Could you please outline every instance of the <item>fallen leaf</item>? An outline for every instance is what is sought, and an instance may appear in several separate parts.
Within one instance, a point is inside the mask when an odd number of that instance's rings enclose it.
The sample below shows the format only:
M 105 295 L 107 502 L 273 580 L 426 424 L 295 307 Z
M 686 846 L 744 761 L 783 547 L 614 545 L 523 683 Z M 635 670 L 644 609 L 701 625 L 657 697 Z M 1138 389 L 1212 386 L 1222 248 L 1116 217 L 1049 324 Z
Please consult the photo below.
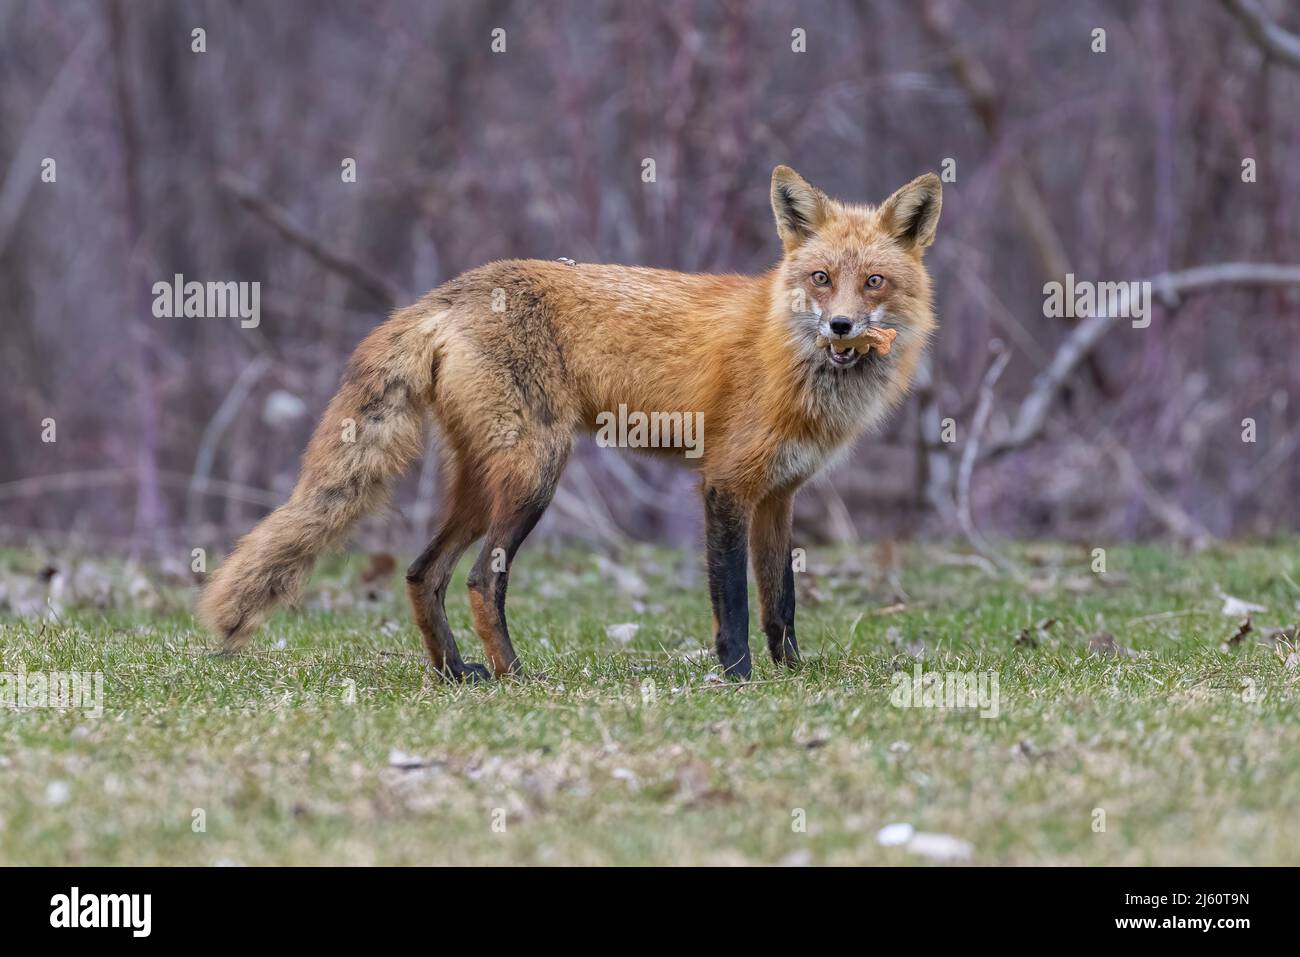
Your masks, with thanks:
M 1241 643 L 1244 638 L 1254 630 L 1252 624 L 1250 616 L 1248 614 L 1239 625 L 1234 633 L 1223 643 L 1223 649 L 1227 650 Z
M 1047 632 L 1057 623 L 1055 618 L 1044 618 L 1035 623 L 1032 629 L 1027 628 L 1020 631 L 1014 643 L 1023 647 L 1035 648 L 1039 646 L 1040 640 L 1046 637 Z
M 973 844 L 948 834 L 936 833 L 916 832 L 906 844 L 906 849 L 910 852 L 938 861 L 960 861 L 967 860 L 973 855 Z
M 712 785 L 714 774 L 713 769 L 704 761 L 697 759 L 690 759 L 678 767 L 674 775 L 677 790 L 676 798 L 687 806 L 730 801 L 733 795 L 727 787 L 716 787 Z
M 67 782 L 56 780 L 48 783 L 45 792 L 46 803 L 52 806 L 58 806 L 67 802 L 70 796 L 70 788 Z
M 612 773 L 612 777 L 617 780 L 624 781 L 630 789 L 635 791 L 639 789 L 639 781 L 635 773 L 628 768 L 620 767 L 614 769 Z
M 415 770 L 433 767 L 440 763 L 419 757 L 397 749 L 391 749 L 388 758 L 389 767 L 405 770 Z
M 1136 653 L 1118 643 L 1112 634 L 1106 632 L 1102 632 L 1090 638 L 1088 650 L 1090 654 L 1094 654 L 1104 657 L 1136 657 Z
M 639 623 L 620 623 L 606 626 L 606 634 L 608 638 L 621 644 L 625 645 L 631 642 L 637 633 L 640 627 Z
M 831 739 L 830 733 L 823 729 L 818 729 L 810 734 L 796 739 L 798 744 L 802 747 L 808 750 L 815 750 L 823 747 L 827 745 Z
M 1252 613 L 1262 613 L 1268 611 L 1265 606 L 1251 603 L 1227 594 L 1220 592 L 1220 596 L 1225 600 L 1221 612 L 1224 616 L 1236 618 L 1248 616 Z
M 914 827 L 909 823 L 892 823 L 881 828 L 877 834 L 877 843 L 883 846 L 896 846 L 903 845 L 910 841 L 915 833 Z

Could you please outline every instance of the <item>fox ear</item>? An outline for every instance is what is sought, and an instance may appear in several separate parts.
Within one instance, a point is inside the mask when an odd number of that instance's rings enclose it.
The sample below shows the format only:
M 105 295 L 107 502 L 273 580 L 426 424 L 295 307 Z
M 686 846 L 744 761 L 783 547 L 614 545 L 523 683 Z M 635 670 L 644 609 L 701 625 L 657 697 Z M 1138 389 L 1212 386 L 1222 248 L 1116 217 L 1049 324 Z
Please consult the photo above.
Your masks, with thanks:
M 786 251 L 792 250 L 813 234 L 826 216 L 827 196 L 811 185 L 790 167 L 779 165 L 773 170 L 771 188 L 771 200 L 779 235 Z
M 885 229 L 906 247 L 921 250 L 931 245 L 934 241 L 942 203 L 942 187 L 938 177 L 931 173 L 919 177 L 897 190 L 880 206 L 880 220 Z

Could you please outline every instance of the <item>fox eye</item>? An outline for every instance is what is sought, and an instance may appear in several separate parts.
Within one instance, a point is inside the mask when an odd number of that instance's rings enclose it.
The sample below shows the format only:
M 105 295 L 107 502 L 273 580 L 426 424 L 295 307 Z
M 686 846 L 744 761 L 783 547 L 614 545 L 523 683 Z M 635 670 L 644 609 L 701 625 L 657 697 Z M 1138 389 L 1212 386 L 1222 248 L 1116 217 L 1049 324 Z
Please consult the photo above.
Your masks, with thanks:
M 876 289 L 881 287 L 884 283 L 884 277 L 878 274 L 874 274 L 869 276 L 866 282 L 868 288 Z
M 812 273 L 811 277 L 814 284 L 820 286 L 826 286 L 830 284 L 830 276 L 824 271 L 819 270 Z

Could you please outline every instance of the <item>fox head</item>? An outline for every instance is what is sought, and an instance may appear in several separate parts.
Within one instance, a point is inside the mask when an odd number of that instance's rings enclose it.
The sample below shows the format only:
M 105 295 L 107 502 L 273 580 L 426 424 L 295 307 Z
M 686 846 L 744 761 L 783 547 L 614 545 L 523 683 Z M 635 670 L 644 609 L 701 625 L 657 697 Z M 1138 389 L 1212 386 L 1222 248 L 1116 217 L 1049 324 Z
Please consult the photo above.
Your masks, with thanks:
M 935 239 L 943 192 L 938 177 L 928 173 L 901 187 L 878 206 L 846 204 L 830 198 L 787 166 L 777 166 L 772 175 L 771 201 L 785 254 L 779 268 L 780 286 L 788 300 L 796 340 L 813 349 L 818 339 L 827 341 L 815 358 L 836 370 L 859 366 L 864 357 L 852 347 L 836 345 L 859 338 L 873 325 L 897 330 L 903 361 L 912 364 L 934 327 L 929 277 L 921 257 Z

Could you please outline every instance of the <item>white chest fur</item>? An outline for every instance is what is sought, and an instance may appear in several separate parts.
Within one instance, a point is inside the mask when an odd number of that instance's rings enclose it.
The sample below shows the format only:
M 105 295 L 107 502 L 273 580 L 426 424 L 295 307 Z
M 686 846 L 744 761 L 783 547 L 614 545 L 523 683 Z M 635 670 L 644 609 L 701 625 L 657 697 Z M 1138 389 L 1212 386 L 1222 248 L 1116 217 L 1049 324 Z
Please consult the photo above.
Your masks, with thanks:
M 773 488 L 777 488 L 800 485 L 805 482 L 831 460 L 841 458 L 846 449 L 829 449 L 817 444 L 801 440 L 792 440 L 783 441 L 769 468 L 769 485 Z

